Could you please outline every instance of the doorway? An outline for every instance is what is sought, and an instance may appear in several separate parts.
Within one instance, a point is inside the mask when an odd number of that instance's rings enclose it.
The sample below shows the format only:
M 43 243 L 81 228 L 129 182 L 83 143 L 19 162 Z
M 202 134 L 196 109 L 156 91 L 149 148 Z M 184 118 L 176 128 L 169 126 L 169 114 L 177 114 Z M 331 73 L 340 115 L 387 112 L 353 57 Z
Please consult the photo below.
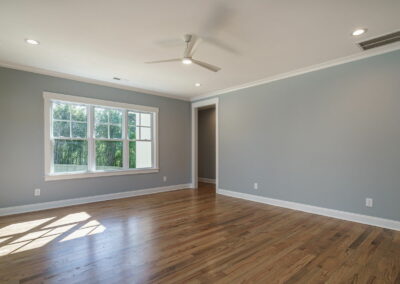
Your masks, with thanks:
M 201 186 L 210 188 L 210 186 L 218 188 L 218 109 L 218 98 L 217 98 L 197 102 L 192 104 L 192 184 L 193 188 L 199 188 L 199 181 L 203 185 Z
M 199 186 L 199 188 L 213 188 L 215 184 L 216 172 L 216 158 L 215 154 L 216 147 L 215 138 L 216 134 L 215 123 L 215 105 L 211 105 L 209 106 L 205 106 L 198 109 L 198 137 L 197 141 L 198 145 L 198 182 L 203 186 Z

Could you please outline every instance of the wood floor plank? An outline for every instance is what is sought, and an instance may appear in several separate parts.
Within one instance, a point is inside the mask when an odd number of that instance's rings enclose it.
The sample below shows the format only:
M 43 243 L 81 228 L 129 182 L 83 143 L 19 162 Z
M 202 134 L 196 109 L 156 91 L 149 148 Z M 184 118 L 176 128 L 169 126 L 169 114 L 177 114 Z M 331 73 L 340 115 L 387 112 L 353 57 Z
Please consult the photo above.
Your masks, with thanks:
M 184 190 L 88 204 L 0 218 L 0 283 L 120 283 L 400 283 L 400 232 L 335 219 L 224 196 L 216 195 L 213 186 L 202 183 L 198 190 Z

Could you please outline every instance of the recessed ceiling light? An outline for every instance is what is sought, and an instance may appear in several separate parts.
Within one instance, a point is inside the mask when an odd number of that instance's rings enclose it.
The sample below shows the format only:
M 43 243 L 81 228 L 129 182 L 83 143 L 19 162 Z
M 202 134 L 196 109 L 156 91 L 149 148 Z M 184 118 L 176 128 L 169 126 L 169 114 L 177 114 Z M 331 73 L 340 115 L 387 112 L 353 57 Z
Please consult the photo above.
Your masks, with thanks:
M 196 88 L 197 87 L 200 87 L 202 85 L 199 83 L 195 83 Z
M 367 29 L 363 28 L 360 28 L 355 30 L 352 32 L 353 37 L 354 36 L 359 36 L 365 33 L 366 33 Z
M 182 61 L 182 63 L 187 65 L 192 63 L 192 60 L 189 58 L 183 58 Z
M 32 39 L 25 39 L 26 43 L 33 45 L 38 45 L 41 43 L 39 41 Z

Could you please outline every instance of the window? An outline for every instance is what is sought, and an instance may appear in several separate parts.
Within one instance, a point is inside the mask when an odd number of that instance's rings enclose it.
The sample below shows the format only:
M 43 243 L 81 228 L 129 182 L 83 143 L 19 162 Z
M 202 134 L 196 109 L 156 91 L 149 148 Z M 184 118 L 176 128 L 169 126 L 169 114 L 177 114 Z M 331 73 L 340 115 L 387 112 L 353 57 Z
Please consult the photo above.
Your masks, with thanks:
M 128 129 L 129 149 L 130 155 L 129 164 L 129 168 L 145 168 L 151 166 L 152 154 L 152 147 L 151 114 L 147 113 L 140 113 L 128 111 Z
M 122 133 L 122 127 L 123 123 L 122 119 L 123 115 L 123 110 L 100 107 L 94 107 L 94 117 L 95 125 L 94 123 L 95 153 L 96 158 L 95 160 L 96 170 L 106 171 L 109 170 L 118 170 L 123 168 L 123 145 L 124 141 Z
M 44 93 L 45 105 L 45 156 L 46 180 L 124 174 L 158 172 L 157 147 L 157 122 L 158 108 L 134 105 L 49 93 Z
M 87 107 L 82 105 L 70 104 L 59 102 L 54 102 L 52 105 L 52 127 L 53 163 L 53 169 L 54 173 L 67 172 L 84 172 L 88 170 L 88 150 L 87 127 Z

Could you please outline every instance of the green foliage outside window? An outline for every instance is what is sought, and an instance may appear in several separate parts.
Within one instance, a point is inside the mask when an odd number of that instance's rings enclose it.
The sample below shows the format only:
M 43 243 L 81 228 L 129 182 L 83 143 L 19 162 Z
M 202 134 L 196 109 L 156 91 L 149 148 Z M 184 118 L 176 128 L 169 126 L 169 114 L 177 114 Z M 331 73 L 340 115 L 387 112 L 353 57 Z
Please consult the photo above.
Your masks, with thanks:
M 81 140 L 64 140 L 58 139 L 54 141 L 54 172 L 62 172 L 83 171 L 87 170 L 87 166 L 88 146 L 87 141 Z
M 131 141 L 130 143 L 129 141 L 129 168 L 136 168 L 136 143 L 135 141 Z
M 52 116 L 53 122 L 52 126 L 54 162 L 54 173 L 84 171 L 88 171 L 88 142 L 86 139 L 88 136 L 88 109 L 86 105 L 82 105 L 70 103 L 54 102 L 52 106 Z M 109 139 L 123 139 L 123 110 L 94 106 L 94 119 L 93 132 L 95 139 L 94 144 L 95 164 L 96 170 L 117 170 L 123 168 L 123 141 L 110 141 Z M 126 135 L 129 140 L 139 140 L 137 141 L 127 141 L 128 145 L 129 168 L 136 168 L 138 163 L 141 168 L 144 161 L 138 162 L 136 153 L 137 149 L 143 150 L 144 143 L 138 141 L 151 139 L 151 114 L 129 111 L 127 113 L 127 131 Z M 137 143 L 142 143 L 141 146 Z
M 96 141 L 96 170 L 107 170 L 118 169 L 122 168 L 123 164 L 123 142 L 119 141 Z

